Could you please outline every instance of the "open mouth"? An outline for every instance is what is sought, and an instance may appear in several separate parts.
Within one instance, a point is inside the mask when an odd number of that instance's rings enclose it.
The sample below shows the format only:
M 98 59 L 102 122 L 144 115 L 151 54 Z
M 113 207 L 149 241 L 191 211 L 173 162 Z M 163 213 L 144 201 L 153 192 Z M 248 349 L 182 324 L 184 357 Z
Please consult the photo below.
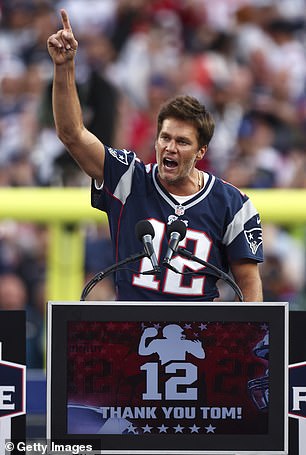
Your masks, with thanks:
M 168 169 L 172 169 L 177 167 L 178 165 L 178 163 L 177 162 L 173 160 L 168 158 L 164 158 L 163 161 L 163 165 Z

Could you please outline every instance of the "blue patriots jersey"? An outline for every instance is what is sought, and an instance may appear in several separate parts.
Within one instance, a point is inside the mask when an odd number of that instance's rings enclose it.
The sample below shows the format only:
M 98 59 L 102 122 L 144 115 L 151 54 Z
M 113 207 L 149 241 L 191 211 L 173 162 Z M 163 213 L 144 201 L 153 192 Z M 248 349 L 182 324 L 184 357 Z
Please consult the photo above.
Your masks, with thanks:
M 228 273 L 230 262 L 242 259 L 249 259 L 258 262 L 263 262 L 262 232 L 259 215 L 249 198 L 232 185 L 210 174 L 203 189 L 183 204 L 179 204 L 173 196 L 166 191 L 157 178 L 158 171 L 156 163 L 146 165 L 139 160 L 134 152 L 105 147 L 104 185 L 99 189 L 92 181 L 92 206 L 107 213 L 114 252 L 116 262 L 142 251 L 142 245 L 135 235 L 135 224 L 141 220 L 149 220 L 153 225 L 155 232 L 153 243 L 160 266 L 166 253 L 168 244 L 167 233 L 167 226 L 177 219 L 183 220 L 187 228 L 186 236 L 178 245 L 186 248 L 196 256 Z M 170 263 L 180 274 L 163 267 L 159 276 L 141 274 L 153 268 L 147 256 L 133 266 L 133 270 L 127 269 L 116 272 L 115 277 L 117 292 L 117 299 L 121 301 L 212 301 L 219 295 L 216 283 L 218 279 L 208 273 L 200 276 L 195 274 L 206 268 L 192 260 L 174 254 Z

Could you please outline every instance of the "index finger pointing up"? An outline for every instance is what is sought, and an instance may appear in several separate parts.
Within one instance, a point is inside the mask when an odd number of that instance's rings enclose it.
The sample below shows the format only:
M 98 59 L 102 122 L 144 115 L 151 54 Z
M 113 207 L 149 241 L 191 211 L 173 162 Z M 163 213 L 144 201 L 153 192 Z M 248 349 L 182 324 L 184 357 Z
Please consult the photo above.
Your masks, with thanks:
M 72 31 L 71 24 L 70 26 L 69 18 L 67 12 L 63 9 L 60 10 L 62 19 L 63 29 L 67 31 Z

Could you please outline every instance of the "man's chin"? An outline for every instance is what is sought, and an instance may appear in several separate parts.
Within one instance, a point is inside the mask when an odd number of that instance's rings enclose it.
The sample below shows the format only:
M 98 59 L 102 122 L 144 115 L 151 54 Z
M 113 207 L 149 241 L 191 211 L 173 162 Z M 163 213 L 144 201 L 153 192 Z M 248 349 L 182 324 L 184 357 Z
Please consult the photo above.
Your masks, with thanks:
M 160 180 L 162 184 L 171 185 L 173 185 L 177 183 L 177 177 L 172 175 L 162 173 L 164 174 L 160 175 Z
M 162 169 L 161 173 L 159 170 L 159 173 L 160 179 L 168 183 L 174 183 L 177 181 L 178 177 L 176 170 L 172 170 Z

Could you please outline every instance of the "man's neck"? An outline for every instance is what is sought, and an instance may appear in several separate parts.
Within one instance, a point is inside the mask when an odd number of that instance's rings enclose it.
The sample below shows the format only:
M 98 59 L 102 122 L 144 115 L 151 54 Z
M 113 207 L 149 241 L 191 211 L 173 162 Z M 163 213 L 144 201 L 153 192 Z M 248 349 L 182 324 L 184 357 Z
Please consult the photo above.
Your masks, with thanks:
M 169 182 L 162 179 L 160 179 L 159 175 L 157 176 L 160 182 L 163 186 L 170 194 L 178 196 L 191 196 L 197 193 L 204 187 L 205 183 L 205 176 L 203 172 L 196 169 L 196 173 L 194 178 L 188 178 L 184 181 Z

